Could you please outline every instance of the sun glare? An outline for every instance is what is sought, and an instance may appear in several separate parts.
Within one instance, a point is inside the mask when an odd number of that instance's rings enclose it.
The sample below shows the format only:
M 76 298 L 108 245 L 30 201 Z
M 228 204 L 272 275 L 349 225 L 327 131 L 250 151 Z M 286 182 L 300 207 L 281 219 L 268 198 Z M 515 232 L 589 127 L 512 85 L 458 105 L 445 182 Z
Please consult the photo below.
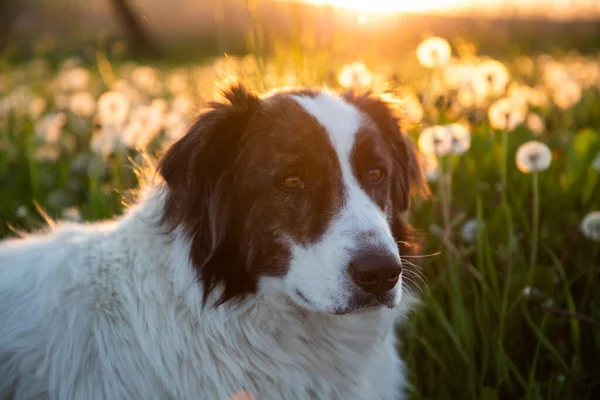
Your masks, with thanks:
M 412 2 L 401 0 L 302 0 L 302 2 L 320 5 L 329 5 L 341 8 L 365 12 L 383 13 L 404 12 L 420 12 L 451 9 L 468 0 L 421 0 Z

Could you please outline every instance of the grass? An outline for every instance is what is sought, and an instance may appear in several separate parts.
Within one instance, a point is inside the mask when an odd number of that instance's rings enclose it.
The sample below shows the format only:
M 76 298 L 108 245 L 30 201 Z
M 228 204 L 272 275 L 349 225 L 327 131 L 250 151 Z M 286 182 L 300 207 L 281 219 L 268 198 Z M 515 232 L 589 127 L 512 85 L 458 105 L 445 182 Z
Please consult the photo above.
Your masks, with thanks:
M 425 238 L 424 254 L 432 256 L 420 258 L 422 302 L 399 332 L 403 338 L 401 350 L 410 370 L 412 399 L 452 398 L 491 399 L 593 399 L 600 394 L 600 299 L 598 269 L 600 262 L 600 243 L 589 240 L 580 232 L 579 223 L 588 212 L 600 209 L 600 174 L 590 165 L 600 150 L 600 99 L 598 87 L 584 90 L 580 101 L 565 111 L 550 105 L 531 109 L 543 117 L 548 129 L 538 138 L 522 124 L 513 132 L 492 131 L 486 117 L 488 103 L 474 108 L 454 108 L 456 92 L 448 89 L 443 96 L 448 101 L 426 106 L 423 121 L 406 127 L 416 141 L 424 126 L 470 119 L 471 147 L 465 154 L 444 156 L 440 161 L 447 179 L 430 182 L 435 198 L 415 202 L 409 217 Z M 0 78 L 0 237 L 7 237 L 12 229 L 35 229 L 44 223 L 34 201 L 56 219 L 70 214 L 66 210 L 78 212 L 83 220 L 100 220 L 122 212 L 121 194 L 137 184 L 130 162 L 140 160 L 137 150 L 121 147 L 109 155 L 96 154 L 89 146 L 95 129 L 95 117 L 80 117 L 60 104 L 62 96 L 69 92 L 55 81 L 60 74 L 54 67 L 44 68 L 40 59 L 18 65 L 1 63 Z M 184 69 L 185 93 L 196 105 L 213 98 L 212 82 L 228 65 L 258 90 L 289 84 L 327 84 L 336 87 L 335 75 L 344 60 L 329 59 L 319 52 L 312 64 L 310 57 L 281 52 L 268 58 L 220 59 Z M 424 97 L 432 91 L 428 73 L 412 60 L 391 65 L 369 65 L 399 92 L 409 90 Z M 514 156 L 519 145 L 534 138 L 547 144 L 554 153 L 551 167 L 535 176 L 535 184 L 515 167 Z M 131 66 L 98 55 L 83 64 L 91 77 L 83 89 L 96 97 L 109 89 L 106 73 L 127 81 L 133 80 Z M 30 115 L 29 104 L 38 96 L 47 101 L 46 113 L 64 110 L 67 120 L 56 143 L 35 133 L 41 117 Z M 172 109 L 175 92 L 164 86 L 151 95 L 145 85 L 131 85 L 144 103 L 151 98 L 165 98 Z M 480 223 L 472 242 L 460 237 L 463 224 L 474 217 Z M 148 150 L 156 153 L 168 143 L 166 127 L 155 135 Z M 518 70 L 511 69 L 513 79 L 533 85 L 540 83 L 541 69 L 524 78 Z M 160 87 L 175 71 L 163 63 L 155 71 Z M 420 77 L 400 86 L 392 76 Z M 43 155 L 41 149 L 50 149 L 59 156 Z M 515 59 L 502 60 L 511 67 Z

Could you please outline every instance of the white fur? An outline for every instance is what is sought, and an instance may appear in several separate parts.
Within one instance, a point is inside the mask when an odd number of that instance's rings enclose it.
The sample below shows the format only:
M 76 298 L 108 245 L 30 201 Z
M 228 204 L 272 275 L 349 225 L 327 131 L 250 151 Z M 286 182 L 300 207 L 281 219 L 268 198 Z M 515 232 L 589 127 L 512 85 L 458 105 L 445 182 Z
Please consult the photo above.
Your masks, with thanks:
M 325 127 L 340 160 L 347 198 L 320 242 L 306 248 L 294 244 L 289 272 L 283 277 L 261 278 L 258 292 L 239 303 L 227 303 L 215 308 L 202 308 L 202 291 L 189 260 L 189 241 L 178 231 L 166 233 L 159 221 L 167 188 L 161 183 L 150 186 L 137 204 L 118 220 L 93 225 L 60 224 L 48 231 L 0 243 L 0 400 L 12 394 L 16 400 L 49 399 L 177 399 L 224 400 L 242 389 L 253 393 L 257 400 L 351 399 L 362 400 L 395 400 L 403 398 L 404 366 L 396 351 L 394 326 L 407 301 L 394 309 L 383 307 L 366 309 L 342 316 L 327 314 L 348 303 L 351 290 L 346 268 L 357 234 L 369 232 L 373 244 L 399 254 L 384 213 L 372 202 L 353 176 L 349 156 L 358 127 L 369 122 L 352 106 L 329 94 L 312 99 L 296 97 L 297 101 Z M 299 288 L 312 304 L 295 295 Z M 401 282 L 396 287 L 398 303 L 401 296 Z
M 361 187 L 353 172 L 351 164 L 351 154 L 359 127 L 372 123 L 359 110 L 336 95 L 324 92 L 316 97 L 292 96 L 298 103 L 321 124 L 327 133 L 339 160 L 346 194 L 343 207 L 320 240 L 310 246 L 292 245 L 292 259 L 285 281 L 286 291 L 291 298 L 299 304 L 315 311 L 328 312 L 349 308 L 355 293 L 348 272 L 348 266 L 353 250 L 362 245 L 369 244 L 376 248 L 386 250 L 400 259 L 398 248 L 392 235 L 386 215 Z M 402 276 L 393 290 L 396 304 L 400 303 L 402 296 Z M 362 241 L 366 236 L 371 243 L 358 243 L 359 236 Z M 296 292 L 297 288 L 310 302 L 305 301 Z
M 249 390 L 259 399 L 400 399 L 404 381 L 403 365 L 396 352 L 393 326 L 397 310 L 378 308 L 342 316 L 310 312 L 293 305 L 283 293 L 279 279 L 262 280 L 260 292 L 237 305 L 227 303 L 221 307 L 201 309 L 202 287 L 196 283 L 188 255 L 189 243 L 181 235 L 164 233 L 158 222 L 166 188 L 154 187 L 120 219 L 108 223 L 84 225 L 60 224 L 48 232 L 2 242 L 0 246 L 0 399 L 12 392 L 16 400 L 49 399 L 226 399 L 236 391 Z

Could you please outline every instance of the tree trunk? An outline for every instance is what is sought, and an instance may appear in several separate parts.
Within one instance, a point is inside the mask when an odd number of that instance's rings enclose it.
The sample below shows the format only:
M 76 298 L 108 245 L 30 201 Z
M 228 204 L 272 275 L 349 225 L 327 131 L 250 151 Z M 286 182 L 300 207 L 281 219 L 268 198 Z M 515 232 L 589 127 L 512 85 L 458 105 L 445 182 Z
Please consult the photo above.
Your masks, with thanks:
M 112 3 L 116 13 L 125 32 L 124 32 L 134 51 L 140 54 L 151 56 L 158 56 L 160 53 L 158 46 L 153 41 L 141 22 L 137 17 L 127 0 L 110 0 Z
M 17 16 L 17 0 L 0 0 L 0 51 L 4 50 L 4 48 L 8 45 L 14 22 Z

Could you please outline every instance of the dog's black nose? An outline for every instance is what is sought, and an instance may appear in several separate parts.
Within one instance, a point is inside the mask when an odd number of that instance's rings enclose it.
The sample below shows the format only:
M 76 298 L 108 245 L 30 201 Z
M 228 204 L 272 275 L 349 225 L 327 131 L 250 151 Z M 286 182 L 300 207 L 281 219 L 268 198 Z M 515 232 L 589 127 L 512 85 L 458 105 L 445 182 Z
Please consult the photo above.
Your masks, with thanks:
M 367 292 L 379 295 L 384 293 L 393 288 L 397 282 L 402 269 L 401 264 L 399 259 L 393 255 L 389 254 L 369 254 L 357 257 L 352 260 L 349 267 L 351 278 L 355 283 Z

